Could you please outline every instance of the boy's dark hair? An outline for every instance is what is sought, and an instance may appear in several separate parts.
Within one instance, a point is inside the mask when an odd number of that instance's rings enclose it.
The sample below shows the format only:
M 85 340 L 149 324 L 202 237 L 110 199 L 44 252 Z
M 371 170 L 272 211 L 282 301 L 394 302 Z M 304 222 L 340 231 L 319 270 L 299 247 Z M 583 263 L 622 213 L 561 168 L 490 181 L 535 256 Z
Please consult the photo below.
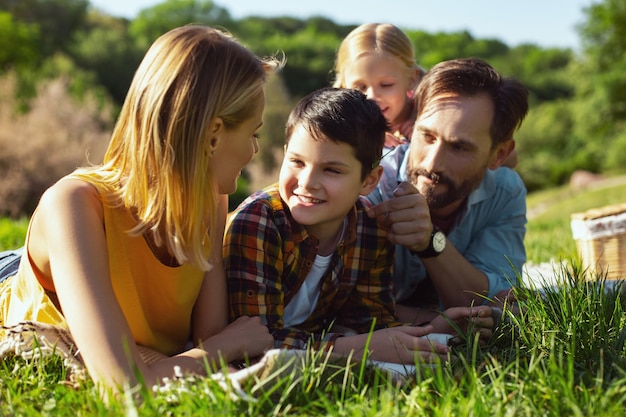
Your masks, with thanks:
M 493 67 L 483 60 L 475 58 L 463 58 L 442 62 L 430 69 L 420 82 L 416 94 L 416 105 L 418 109 L 418 118 L 430 101 L 443 94 L 453 94 L 465 97 L 473 97 L 478 95 L 485 94 L 490 97 L 494 105 L 494 114 L 490 129 L 492 148 L 505 141 L 513 138 L 514 131 L 520 126 L 528 111 L 528 91 L 524 85 L 514 78 L 502 77 Z
M 299 101 L 289 115 L 285 131 L 285 144 L 289 143 L 291 137 L 297 126 L 302 125 L 315 140 L 322 140 L 326 138 L 336 143 L 346 143 L 353 147 L 356 159 L 362 163 L 362 180 L 366 177 L 369 173 L 380 161 L 386 133 L 388 129 L 388 123 L 375 101 L 369 99 L 362 93 L 356 90 L 330 87 L 317 90 L 307 95 Z

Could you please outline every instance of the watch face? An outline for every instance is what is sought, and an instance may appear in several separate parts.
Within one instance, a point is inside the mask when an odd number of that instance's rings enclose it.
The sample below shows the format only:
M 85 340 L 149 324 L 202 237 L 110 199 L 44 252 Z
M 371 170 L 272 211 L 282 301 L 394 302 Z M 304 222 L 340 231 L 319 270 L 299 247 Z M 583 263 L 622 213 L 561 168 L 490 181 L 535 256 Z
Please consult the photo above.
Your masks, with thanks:
M 434 250 L 439 253 L 443 251 L 445 248 L 446 242 L 446 238 L 445 236 L 442 232 L 438 231 L 433 236 L 432 242 Z

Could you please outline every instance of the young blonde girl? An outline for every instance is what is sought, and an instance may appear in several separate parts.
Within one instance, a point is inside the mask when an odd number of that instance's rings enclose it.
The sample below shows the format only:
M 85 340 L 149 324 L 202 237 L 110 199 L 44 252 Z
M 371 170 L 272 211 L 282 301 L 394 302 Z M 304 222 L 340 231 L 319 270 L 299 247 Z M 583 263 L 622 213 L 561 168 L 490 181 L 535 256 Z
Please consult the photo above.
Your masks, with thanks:
M 409 141 L 415 119 L 414 92 L 424 72 L 415 62 L 413 44 L 403 31 L 391 24 L 368 23 L 358 27 L 348 34 L 339 46 L 334 70 L 336 75 L 334 87 L 355 89 L 364 93 L 367 97 L 376 101 L 391 126 L 391 133 L 387 135 L 384 148 L 392 148 Z
M 272 346 L 272 338 L 258 318 L 243 317 L 228 326 L 226 284 L 221 255 L 228 194 L 235 191 L 238 174 L 258 150 L 256 133 L 262 123 L 265 77 L 279 65 L 275 59 L 260 60 L 229 35 L 208 27 L 187 25 L 164 34 L 151 46 L 136 72 L 102 165 L 78 169 L 47 189 L 31 219 L 19 271 L 0 284 L 0 324 L 11 325 L 27 319 L 68 328 L 92 379 L 106 387 L 133 386 L 143 377 L 149 386 L 173 375 L 175 365 L 185 372 L 205 374 L 205 360 L 237 360 L 258 355 Z

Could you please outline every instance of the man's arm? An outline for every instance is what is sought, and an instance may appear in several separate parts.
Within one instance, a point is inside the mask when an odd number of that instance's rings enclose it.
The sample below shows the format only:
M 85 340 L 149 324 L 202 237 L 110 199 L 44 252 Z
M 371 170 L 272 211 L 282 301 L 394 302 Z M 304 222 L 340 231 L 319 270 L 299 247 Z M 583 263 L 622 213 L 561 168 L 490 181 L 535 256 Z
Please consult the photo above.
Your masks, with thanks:
M 436 289 L 442 303 L 446 306 L 465 306 L 481 304 L 485 301 L 485 297 L 491 297 L 499 291 L 511 286 L 511 282 L 516 280 L 513 269 L 520 272 L 525 259 L 523 240 L 525 231 L 525 190 L 519 186 L 519 191 L 502 199 L 499 209 L 494 211 L 494 217 L 472 240 L 470 247 L 464 249 L 462 254 L 448 241 L 445 249 L 438 257 L 421 259 Z M 430 214 L 425 200 L 411 184 L 402 183 L 391 198 L 371 208 L 368 213 L 372 217 L 377 217 L 388 228 L 390 241 L 400 244 L 413 251 L 422 251 L 428 244 L 432 230 Z
M 489 282 L 485 273 L 484 273 L 473 265 L 448 241 L 445 249 L 438 257 L 421 259 L 428 272 L 428 275 L 436 290 L 442 304 L 446 306 L 463 306 L 482 305 L 489 291 Z

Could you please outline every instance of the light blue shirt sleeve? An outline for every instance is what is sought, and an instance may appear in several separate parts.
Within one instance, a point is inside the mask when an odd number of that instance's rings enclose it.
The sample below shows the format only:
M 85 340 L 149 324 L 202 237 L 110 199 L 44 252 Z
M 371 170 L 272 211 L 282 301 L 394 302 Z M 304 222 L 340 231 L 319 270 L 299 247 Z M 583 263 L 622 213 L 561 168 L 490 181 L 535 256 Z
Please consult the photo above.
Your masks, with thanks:
M 509 168 L 499 168 L 494 171 L 488 170 L 479 188 L 470 195 L 466 211 L 457 226 L 451 231 L 448 238 L 459 252 L 474 266 L 485 273 L 489 281 L 489 292 L 487 296 L 491 298 L 500 291 L 518 284 L 526 258 L 524 239 L 526 231 L 526 189 L 519 175 Z

